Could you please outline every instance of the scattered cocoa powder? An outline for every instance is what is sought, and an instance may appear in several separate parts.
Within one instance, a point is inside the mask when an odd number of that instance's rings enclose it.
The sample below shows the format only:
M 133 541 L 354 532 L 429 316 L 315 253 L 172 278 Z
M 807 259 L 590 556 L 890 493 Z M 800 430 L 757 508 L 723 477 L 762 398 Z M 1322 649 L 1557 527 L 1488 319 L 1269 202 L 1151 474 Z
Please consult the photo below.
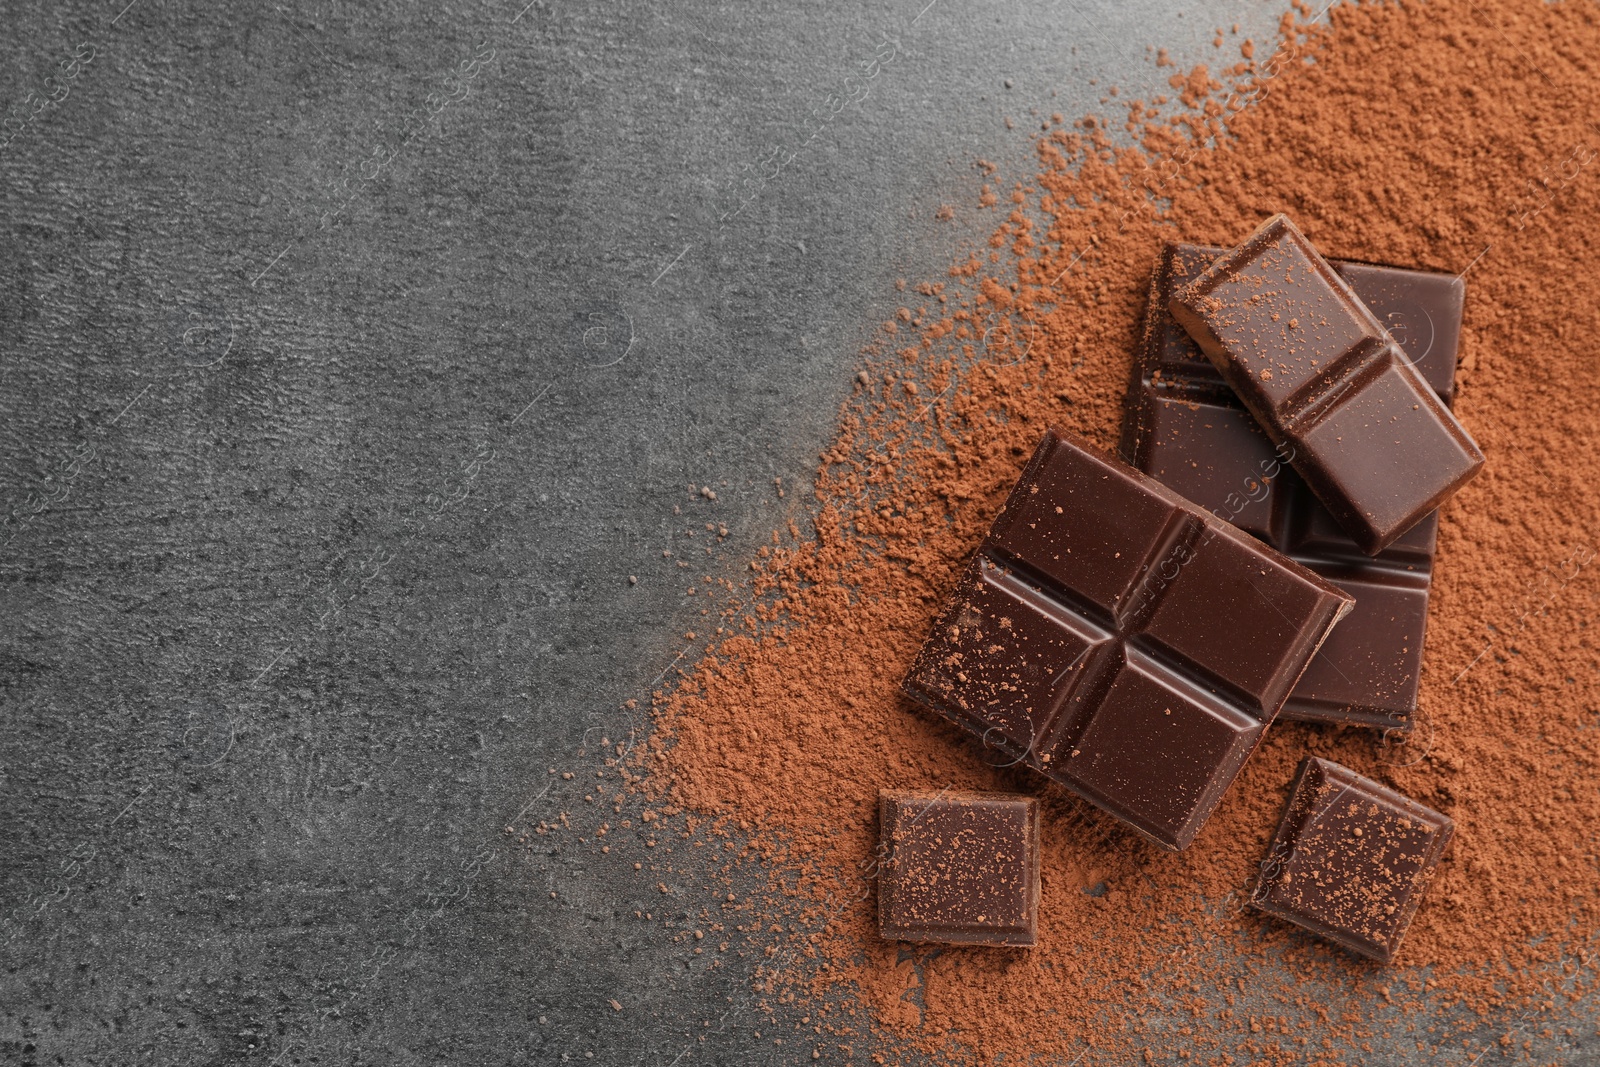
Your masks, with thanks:
M 1600 14 L 1592 5 L 1514 0 L 1339 6 L 1318 26 L 1304 3 L 1283 18 L 1277 50 L 1247 46 L 1232 90 L 1203 67 L 1171 80 L 1190 109 L 1171 121 L 1134 100 L 1125 125 L 1139 145 L 1114 140 L 1097 115 L 1038 134 L 1039 175 L 1010 189 L 988 167 L 979 203 L 1004 214 L 987 248 L 963 257 L 947 278 L 913 286 L 907 314 L 884 324 L 875 374 L 865 375 L 817 474 L 813 536 L 789 523 L 753 561 L 755 600 L 713 652 L 658 697 L 646 786 L 688 810 L 757 826 L 765 839 L 784 947 L 758 988 L 811 998 L 828 1049 L 886 1044 L 984 1062 L 1118 1062 L 1178 1055 L 1217 1062 L 1361 1062 L 1372 1041 L 1415 1043 L 1419 1054 L 1480 1052 L 1479 1024 L 1503 1027 L 1496 1060 L 1595 984 L 1597 765 L 1600 721 L 1591 542 L 1600 526 L 1600 415 L 1599 303 L 1600 149 Z M 983 749 L 898 696 L 896 688 L 940 604 L 1047 423 L 1112 447 L 1149 274 L 1165 239 L 1233 246 L 1269 213 L 1287 211 L 1326 255 L 1466 273 L 1468 296 L 1456 412 L 1490 458 L 1487 470 L 1444 508 L 1422 683 L 1423 723 L 1410 739 L 1278 723 L 1192 848 L 1162 855 L 1034 775 L 988 764 Z M 1339 761 L 1453 817 L 1457 835 L 1393 966 L 1377 969 L 1243 907 L 1299 758 L 1309 752 Z M 1023 952 L 957 948 L 912 957 L 879 938 L 858 865 L 873 853 L 878 790 L 945 788 L 1034 792 L 1043 801 L 1043 886 L 1039 947 Z

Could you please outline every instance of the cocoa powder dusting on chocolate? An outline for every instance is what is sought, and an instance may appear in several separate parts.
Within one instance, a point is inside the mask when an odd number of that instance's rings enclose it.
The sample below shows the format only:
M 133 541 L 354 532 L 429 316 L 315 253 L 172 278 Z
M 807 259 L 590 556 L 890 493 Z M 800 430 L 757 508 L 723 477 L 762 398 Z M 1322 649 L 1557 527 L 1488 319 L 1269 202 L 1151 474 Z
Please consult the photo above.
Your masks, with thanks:
M 1130 108 L 1140 148 L 1118 147 L 1097 117 L 1040 134 L 1038 178 L 1016 186 L 988 248 L 902 296 L 912 313 L 885 324 L 875 373 L 865 376 L 817 475 L 814 536 L 780 528 L 754 564 L 758 606 L 674 690 L 658 695 L 646 786 L 690 811 L 749 822 L 778 842 L 770 907 L 806 933 L 763 985 L 815 1003 L 805 1037 L 820 1047 L 881 1041 L 977 1061 L 1119 1062 L 1192 1050 L 1209 1063 L 1222 1048 L 1260 1062 L 1352 1062 L 1380 1029 L 1427 1050 L 1464 1049 L 1437 1011 L 1452 1006 L 1530 1026 L 1555 1008 L 1548 979 L 1565 966 L 1562 1002 L 1594 986 L 1586 945 L 1596 925 L 1597 710 L 1600 706 L 1592 541 L 1600 527 L 1600 420 L 1593 405 L 1600 389 L 1600 264 L 1591 247 L 1600 219 L 1599 115 L 1600 12 L 1580 3 L 1434 0 L 1428 4 L 1340 7 L 1319 27 L 1286 15 L 1279 50 L 1244 48 L 1248 64 L 1232 97 L 1203 68 L 1174 82 L 1196 109 L 1170 124 Z M 896 694 L 932 619 L 1048 423 L 1078 432 L 1112 451 L 1151 272 L 1165 239 L 1232 247 L 1272 212 L 1287 211 L 1326 256 L 1468 273 L 1457 414 L 1489 457 L 1487 470 L 1444 507 L 1422 678 L 1423 723 L 1406 743 L 1365 731 L 1277 723 L 1188 852 L 1163 855 L 1028 771 L 987 765 L 983 749 Z M 1299 759 L 1309 753 L 1335 760 L 1451 817 L 1457 830 L 1393 966 L 1378 969 L 1239 905 L 1254 882 Z M 954 947 L 903 962 L 899 946 L 878 938 L 873 893 L 858 885 L 876 844 L 878 791 L 945 789 L 1031 792 L 1042 799 L 1042 892 L 1038 948 L 1018 952 Z M 1295 985 L 1258 989 L 1269 964 L 1333 992 L 1320 1002 Z M 1279 1004 L 1264 1024 L 1246 1003 Z M 1217 145 L 1200 146 L 1228 117 Z

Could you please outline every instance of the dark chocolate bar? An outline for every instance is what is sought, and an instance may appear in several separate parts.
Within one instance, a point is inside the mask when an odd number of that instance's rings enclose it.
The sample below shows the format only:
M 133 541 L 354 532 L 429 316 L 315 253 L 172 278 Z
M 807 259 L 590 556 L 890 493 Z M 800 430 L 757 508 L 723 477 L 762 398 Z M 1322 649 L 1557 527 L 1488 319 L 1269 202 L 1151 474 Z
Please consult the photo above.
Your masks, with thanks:
M 1030 766 L 1096 804 L 1166 848 L 1179 851 L 1190 843 L 1260 739 L 1312 656 L 1352 600 L 1332 585 L 1127 465 L 1101 456 L 1068 435 L 1048 430 L 903 683 L 904 690 L 1012 760 Z
M 1175 290 L 1167 305 L 1174 319 L 1190 334 L 1277 447 L 1364 554 L 1377 554 L 1418 523 L 1476 474 L 1485 462 L 1482 453 L 1368 308 L 1284 215 L 1273 216 L 1238 248 L 1217 259 L 1198 279 Z
M 881 832 L 878 869 L 880 935 L 889 940 L 1030 948 L 1036 943 L 1040 892 L 1039 813 L 1035 798 L 1003 794 L 947 791 L 937 793 L 884 791 L 880 793 Z
M 1292 469 L 1188 334 L 1171 318 L 1167 302 L 1175 290 L 1199 277 L 1226 250 L 1180 243 L 1166 246 L 1152 281 L 1142 352 L 1137 356 L 1125 411 L 1120 449 L 1125 460 L 1211 512 L 1240 526 L 1354 596 L 1356 606 L 1320 650 L 1285 703 L 1283 718 L 1408 730 L 1415 715 L 1438 517 L 1434 511 L 1375 557 L 1365 556 Z M 1334 269 L 1384 325 L 1429 386 L 1447 406 L 1452 401 L 1465 285 L 1457 276 L 1331 260 Z
M 1385 962 L 1391 961 L 1420 901 L 1421 894 L 1453 833 L 1451 819 L 1334 762 L 1308 756 L 1299 767 L 1281 823 L 1265 860 L 1251 900 L 1258 909 L 1298 924 L 1361 955 Z

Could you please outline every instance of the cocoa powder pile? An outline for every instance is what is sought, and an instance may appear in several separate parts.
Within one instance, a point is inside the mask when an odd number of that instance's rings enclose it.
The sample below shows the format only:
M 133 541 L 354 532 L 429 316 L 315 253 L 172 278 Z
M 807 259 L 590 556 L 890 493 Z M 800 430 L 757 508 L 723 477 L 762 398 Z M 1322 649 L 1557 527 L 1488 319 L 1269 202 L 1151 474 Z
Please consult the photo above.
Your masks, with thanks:
M 981 202 L 999 218 L 988 247 L 906 293 L 818 471 L 813 534 L 778 529 L 753 565 L 755 599 L 724 623 L 732 634 L 658 699 L 644 787 L 695 813 L 745 822 L 769 845 L 770 910 L 790 925 L 761 989 L 808 1003 L 806 1040 L 832 1056 L 898 1046 L 965 1062 L 1124 1062 L 1180 1056 L 1202 1062 L 1358 1062 L 1374 1040 L 1473 1063 L 1491 1039 L 1499 1063 L 1595 985 L 1597 765 L 1600 719 L 1592 539 L 1599 528 L 1600 262 L 1591 245 L 1600 225 L 1599 11 L 1589 4 L 1509 0 L 1435 1 L 1338 7 L 1314 26 L 1307 6 L 1285 15 L 1277 50 L 1247 45 L 1237 68 L 1175 75 L 1173 101 L 1128 101 L 1126 114 L 1060 123 L 1038 138 L 1039 174 L 1008 189 L 993 179 Z M 1048 423 L 1072 430 L 1112 452 L 1151 270 L 1164 240 L 1232 246 L 1275 211 L 1287 212 L 1326 256 L 1465 273 L 1468 291 L 1455 411 L 1488 456 L 1487 469 L 1444 507 L 1422 675 L 1422 722 L 1410 738 L 1278 722 L 1190 850 L 1158 853 L 1091 807 L 1000 759 L 896 692 L 932 618 Z M 1332 758 L 1452 817 L 1457 833 L 1393 966 L 1378 968 L 1243 907 L 1301 756 Z M 1043 893 L 1036 949 L 902 948 L 878 938 L 870 880 L 878 790 L 946 788 L 1034 793 L 1042 800 Z

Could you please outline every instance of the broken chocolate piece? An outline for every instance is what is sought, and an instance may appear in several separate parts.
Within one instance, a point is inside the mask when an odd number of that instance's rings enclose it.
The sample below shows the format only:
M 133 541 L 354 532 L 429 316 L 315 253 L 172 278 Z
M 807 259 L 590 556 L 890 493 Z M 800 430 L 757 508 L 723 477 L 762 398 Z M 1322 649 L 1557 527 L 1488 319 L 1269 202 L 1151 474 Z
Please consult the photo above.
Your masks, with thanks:
M 1284 215 L 1270 218 L 1238 248 L 1217 259 L 1199 278 L 1175 291 L 1168 304 L 1173 318 L 1191 335 L 1276 446 L 1365 554 L 1377 554 L 1418 523 L 1477 473 L 1484 461 L 1482 453 L 1368 308 Z
M 1036 943 L 1040 892 L 1039 828 L 1038 802 L 1031 797 L 989 793 L 943 791 L 936 793 L 884 791 L 880 793 L 879 914 L 881 936 L 891 940 L 991 946 L 1031 947 Z
M 1049 430 L 903 682 L 907 694 L 942 714 L 1014 762 L 1026 763 L 1116 816 L 1167 849 L 1182 850 L 1201 828 L 1350 599 L 1325 581 L 1132 468 L 1099 455 L 1068 435 Z
M 1387 963 L 1392 959 L 1420 901 L 1421 894 L 1454 832 L 1451 819 L 1334 762 L 1308 756 L 1299 767 L 1284 814 L 1250 900 L 1259 909 L 1297 924 L 1362 955 Z

